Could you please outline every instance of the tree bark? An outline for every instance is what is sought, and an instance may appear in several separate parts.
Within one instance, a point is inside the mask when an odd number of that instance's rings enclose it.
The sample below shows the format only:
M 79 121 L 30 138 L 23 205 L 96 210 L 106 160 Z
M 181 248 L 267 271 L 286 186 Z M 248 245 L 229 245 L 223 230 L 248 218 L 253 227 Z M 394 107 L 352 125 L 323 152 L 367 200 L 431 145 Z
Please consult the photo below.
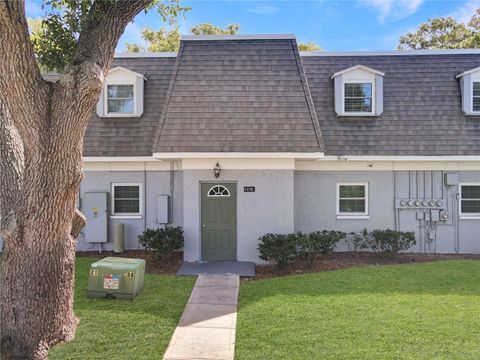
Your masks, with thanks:
M 94 2 L 91 8 L 91 19 L 85 32 L 80 35 L 75 59 L 60 80 L 53 84 L 42 80 L 36 64 L 28 33 L 23 0 L 0 0 L 0 116 L 0 233 L 4 238 L 0 294 L 0 359 L 47 359 L 49 348 L 57 343 L 73 339 L 78 321 L 73 312 L 73 302 L 76 238 L 86 220 L 76 208 L 76 198 L 82 177 L 82 158 L 83 136 L 97 101 L 118 41 L 126 26 L 152 0 L 106 2 L 102 1 Z M 94 14 L 102 11 L 101 22 Z

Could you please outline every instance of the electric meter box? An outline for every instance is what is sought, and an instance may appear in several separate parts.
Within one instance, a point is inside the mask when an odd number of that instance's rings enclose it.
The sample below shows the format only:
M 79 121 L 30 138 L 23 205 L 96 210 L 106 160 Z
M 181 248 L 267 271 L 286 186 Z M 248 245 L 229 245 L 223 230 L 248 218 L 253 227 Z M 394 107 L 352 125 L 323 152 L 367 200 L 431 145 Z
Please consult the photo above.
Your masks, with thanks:
M 87 292 L 87 297 L 98 298 L 108 298 L 131 299 L 135 298 L 138 293 L 143 289 L 144 283 L 146 262 L 142 259 L 137 259 L 113 257 L 107 257 L 92 264 L 90 268 Z

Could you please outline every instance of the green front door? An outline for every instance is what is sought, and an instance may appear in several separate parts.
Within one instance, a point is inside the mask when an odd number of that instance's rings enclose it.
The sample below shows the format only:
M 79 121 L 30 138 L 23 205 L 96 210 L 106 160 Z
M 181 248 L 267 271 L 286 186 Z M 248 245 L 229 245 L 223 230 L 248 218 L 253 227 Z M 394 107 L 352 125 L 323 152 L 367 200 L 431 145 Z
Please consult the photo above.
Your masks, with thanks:
M 202 260 L 208 261 L 223 260 L 236 260 L 236 184 L 232 183 L 201 183 L 201 214 L 202 240 Z

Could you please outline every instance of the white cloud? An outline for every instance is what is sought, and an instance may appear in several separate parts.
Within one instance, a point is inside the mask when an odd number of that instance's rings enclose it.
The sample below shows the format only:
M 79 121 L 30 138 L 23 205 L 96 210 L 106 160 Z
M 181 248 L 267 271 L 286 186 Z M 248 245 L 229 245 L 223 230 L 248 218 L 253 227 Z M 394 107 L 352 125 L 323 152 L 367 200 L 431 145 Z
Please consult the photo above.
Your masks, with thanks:
M 468 23 L 475 12 L 479 7 L 480 9 L 480 0 L 468 0 L 459 7 L 452 13 L 448 16 L 453 16 L 456 20 L 464 23 Z
M 279 8 L 275 6 L 271 5 L 262 5 L 252 8 L 248 8 L 247 11 L 256 14 L 267 15 L 271 15 L 276 13 L 279 12 Z
M 357 0 L 362 4 L 373 8 L 377 10 L 378 14 L 378 18 L 381 23 L 384 23 L 388 21 L 396 21 L 407 17 L 417 12 L 424 0 Z

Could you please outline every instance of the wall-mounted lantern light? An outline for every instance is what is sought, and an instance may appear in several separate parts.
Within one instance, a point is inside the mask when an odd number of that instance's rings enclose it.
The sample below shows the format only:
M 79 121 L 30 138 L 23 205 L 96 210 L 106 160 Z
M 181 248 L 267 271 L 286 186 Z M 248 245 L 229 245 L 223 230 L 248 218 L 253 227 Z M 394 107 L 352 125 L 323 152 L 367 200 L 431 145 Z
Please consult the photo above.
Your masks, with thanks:
M 218 162 L 217 162 L 215 167 L 214 168 L 214 174 L 215 178 L 219 178 L 220 177 L 221 169 L 221 168 Z

